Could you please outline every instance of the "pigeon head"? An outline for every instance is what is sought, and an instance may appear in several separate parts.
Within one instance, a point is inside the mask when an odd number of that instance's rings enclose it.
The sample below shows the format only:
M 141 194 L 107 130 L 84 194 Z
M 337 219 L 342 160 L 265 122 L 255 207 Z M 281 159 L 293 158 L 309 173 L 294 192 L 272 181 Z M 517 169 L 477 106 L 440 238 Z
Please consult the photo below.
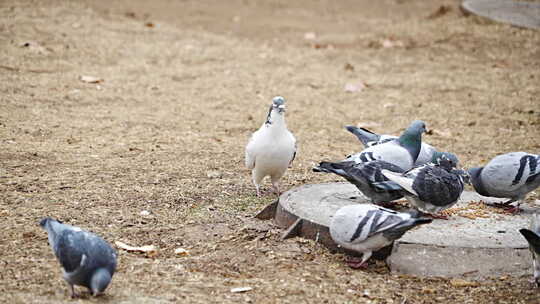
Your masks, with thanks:
M 414 120 L 411 124 L 401 135 L 398 140 L 400 144 L 408 150 L 415 161 L 420 153 L 421 147 L 421 139 L 422 133 L 426 132 L 426 127 L 424 122 L 419 120 Z
M 448 152 L 438 152 L 438 151 L 433 153 L 432 157 L 432 161 L 433 163 L 448 169 L 457 168 L 459 161 L 456 155 L 452 153 Z
M 44 217 L 46 218 L 41 219 L 39 223 L 40 226 L 44 228 L 51 219 L 52 221 L 52 218 L 48 217 Z
M 112 277 L 110 273 L 107 269 L 103 268 L 98 268 L 93 274 L 91 278 L 90 284 L 90 288 L 92 292 L 93 295 L 96 296 L 104 292 L 105 290 L 108 286 L 112 278 Z
M 282 96 L 277 96 L 273 98 L 272 103 L 269 109 L 269 111 L 267 117 L 266 124 L 272 124 L 272 119 L 277 117 L 278 115 L 281 116 L 285 111 L 285 100 Z
M 59 223 L 63 223 L 62 222 L 54 219 L 50 217 L 46 217 L 42 219 L 41 219 L 39 223 L 40 226 L 44 228 L 45 228 L 48 222 L 50 221 L 54 221 Z
M 467 170 L 467 172 L 470 177 L 470 182 L 473 186 L 476 192 L 477 192 L 481 195 L 486 196 L 490 196 L 491 194 L 484 188 L 483 183 L 481 178 L 481 174 L 483 169 L 483 167 L 478 167 L 476 168 L 471 168 Z

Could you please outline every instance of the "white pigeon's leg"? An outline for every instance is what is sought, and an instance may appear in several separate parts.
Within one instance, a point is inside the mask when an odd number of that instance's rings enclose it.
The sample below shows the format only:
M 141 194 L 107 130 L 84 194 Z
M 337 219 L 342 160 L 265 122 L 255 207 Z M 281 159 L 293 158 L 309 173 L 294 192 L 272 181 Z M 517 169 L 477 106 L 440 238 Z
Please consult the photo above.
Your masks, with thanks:
M 278 196 L 281 195 L 280 188 L 280 186 L 279 181 L 281 177 L 282 177 L 284 172 L 283 173 L 271 176 L 271 181 L 274 193 L 278 195 Z
M 252 172 L 252 180 L 256 188 L 256 193 L 257 197 L 260 197 L 261 195 L 260 188 L 260 184 L 264 176 L 261 176 L 256 169 L 253 169 Z

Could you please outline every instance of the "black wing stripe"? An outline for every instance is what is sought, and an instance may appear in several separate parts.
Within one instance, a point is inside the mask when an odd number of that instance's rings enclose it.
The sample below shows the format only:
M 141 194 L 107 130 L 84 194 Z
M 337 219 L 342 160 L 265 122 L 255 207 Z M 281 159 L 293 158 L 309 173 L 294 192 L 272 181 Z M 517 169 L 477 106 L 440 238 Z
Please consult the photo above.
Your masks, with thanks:
M 370 218 L 371 218 L 374 211 L 368 211 L 367 216 L 366 214 L 358 224 L 356 229 L 353 235 L 350 240 L 350 242 L 352 242 L 360 236 L 365 225 L 369 219 Z
M 512 180 L 512 185 L 514 185 L 518 184 L 523 176 L 524 171 L 525 167 L 528 161 L 531 173 L 536 169 L 536 159 L 531 155 L 524 155 L 520 160 L 520 165 L 517 173 L 513 181 Z

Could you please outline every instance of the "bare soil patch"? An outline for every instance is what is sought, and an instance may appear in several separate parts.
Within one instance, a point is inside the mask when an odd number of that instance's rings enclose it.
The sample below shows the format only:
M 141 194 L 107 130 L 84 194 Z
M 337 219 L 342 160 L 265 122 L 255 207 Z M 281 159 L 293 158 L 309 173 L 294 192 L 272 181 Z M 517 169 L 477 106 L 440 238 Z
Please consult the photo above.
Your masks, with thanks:
M 220 302 L 293 303 L 539 303 L 540 298 L 525 277 L 502 277 L 475 284 L 458 284 L 448 279 L 408 277 L 390 274 L 382 262 L 374 262 L 367 271 L 353 271 L 342 264 L 342 255 L 334 255 L 318 244 L 298 238 L 279 242 L 280 231 L 270 222 L 260 222 L 251 216 L 275 197 L 256 198 L 242 156 L 248 136 L 263 122 L 271 97 L 282 94 L 288 101 L 287 124 L 299 140 L 300 150 L 294 165 L 283 180 L 284 189 L 307 183 L 337 180 L 334 176 L 311 173 L 311 166 L 322 159 L 338 159 L 359 149 L 357 141 L 342 128 L 348 124 L 361 124 L 382 133 L 399 133 L 412 119 L 423 119 L 434 132 L 424 138 L 441 149 L 457 153 L 466 167 L 482 164 L 497 154 L 512 151 L 539 152 L 540 33 L 461 15 L 458 1 L 385 0 L 381 1 L 177 1 L 20 1 L 0 2 L 0 253 L 0 303 L 108 302 L 113 303 Z M 156 245 L 160 253 L 152 258 L 120 251 L 118 272 L 104 297 L 70 300 L 58 265 L 37 222 L 43 216 L 52 216 L 101 234 L 111 242 L 117 240 L 133 245 Z M 79 76 L 94 76 L 104 80 L 98 83 L 82 82 Z M 247 293 L 230 293 L 230 288 L 252 286 Z M 183 258 L 173 253 L 180 246 L 191 253 Z M 346 83 L 356 84 L 361 90 L 347 93 Z

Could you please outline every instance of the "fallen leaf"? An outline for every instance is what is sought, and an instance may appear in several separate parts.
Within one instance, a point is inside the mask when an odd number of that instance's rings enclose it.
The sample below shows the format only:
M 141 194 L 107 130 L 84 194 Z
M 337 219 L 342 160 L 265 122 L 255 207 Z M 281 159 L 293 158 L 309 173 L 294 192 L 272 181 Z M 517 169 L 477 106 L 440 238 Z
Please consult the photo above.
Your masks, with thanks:
M 151 28 L 155 27 L 155 24 L 152 22 L 146 22 L 145 25 L 146 27 L 150 27 Z
M 221 178 L 223 177 L 223 173 L 219 171 L 215 170 L 211 170 L 213 171 L 208 171 L 207 173 L 207 177 L 212 179 Z
M 234 288 L 230 289 L 230 292 L 233 293 L 240 293 L 249 291 L 253 289 L 252 287 L 237 287 L 239 288 Z
M 136 247 L 131 246 L 119 241 L 116 241 L 115 244 L 121 249 L 131 252 L 138 252 L 145 253 L 148 257 L 152 257 L 156 255 L 157 255 L 158 251 L 156 247 L 153 245 L 148 245 L 144 246 Z
M 25 232 L 22 234 L 23 238 L 25 238 L 26 239 L 35 237 L 37 235 L 33 232 L 31 231 L 29 232 Z
M 479 286 L 479 283 L 477 282 L 468 281 L 461 279 L 456 278 L 451 280 L 450 283 L 453 287 L 459 287 L 457 288 L 466 287 L 475 287 Z
M 177 255 L 181 256 L 185 256 L 189 255 L 189 253 L 186 249 L 182 248 L 176 248 L 174 252 Z
M 306 32 L 304 35 L 304 39 L 309 40 L 315 40 L 316 38 L 316 34 L 313 32 Z
M 348 71 L 354 71 L 354 66 L 352 64 L 348 63 L 346 63 L 344 67 L 345 70 Z
M 363 90 L 367 86 L 362 82 L 353 82 L 355 83 L 350 82 L 352 83 L 347 83 L 344 88 L 345 91 L 348 92 L 359 92 Z
M 86 83 L 99 83 L 103 82 L 103 79 L 98 77 L 93 76 L 81 75 L 80 77 L 79 75 L 79 80 Z
M 384 39 L 381 43 L 382 47 L 385 48 L 402 47 L 404 47 L 405 46 L 403 42 L 399 40 Z
M 445 15 L 453 9 L 448 5 L 441 5 L 437 10 L 425 18 L 430 19 L 435 19 Z

